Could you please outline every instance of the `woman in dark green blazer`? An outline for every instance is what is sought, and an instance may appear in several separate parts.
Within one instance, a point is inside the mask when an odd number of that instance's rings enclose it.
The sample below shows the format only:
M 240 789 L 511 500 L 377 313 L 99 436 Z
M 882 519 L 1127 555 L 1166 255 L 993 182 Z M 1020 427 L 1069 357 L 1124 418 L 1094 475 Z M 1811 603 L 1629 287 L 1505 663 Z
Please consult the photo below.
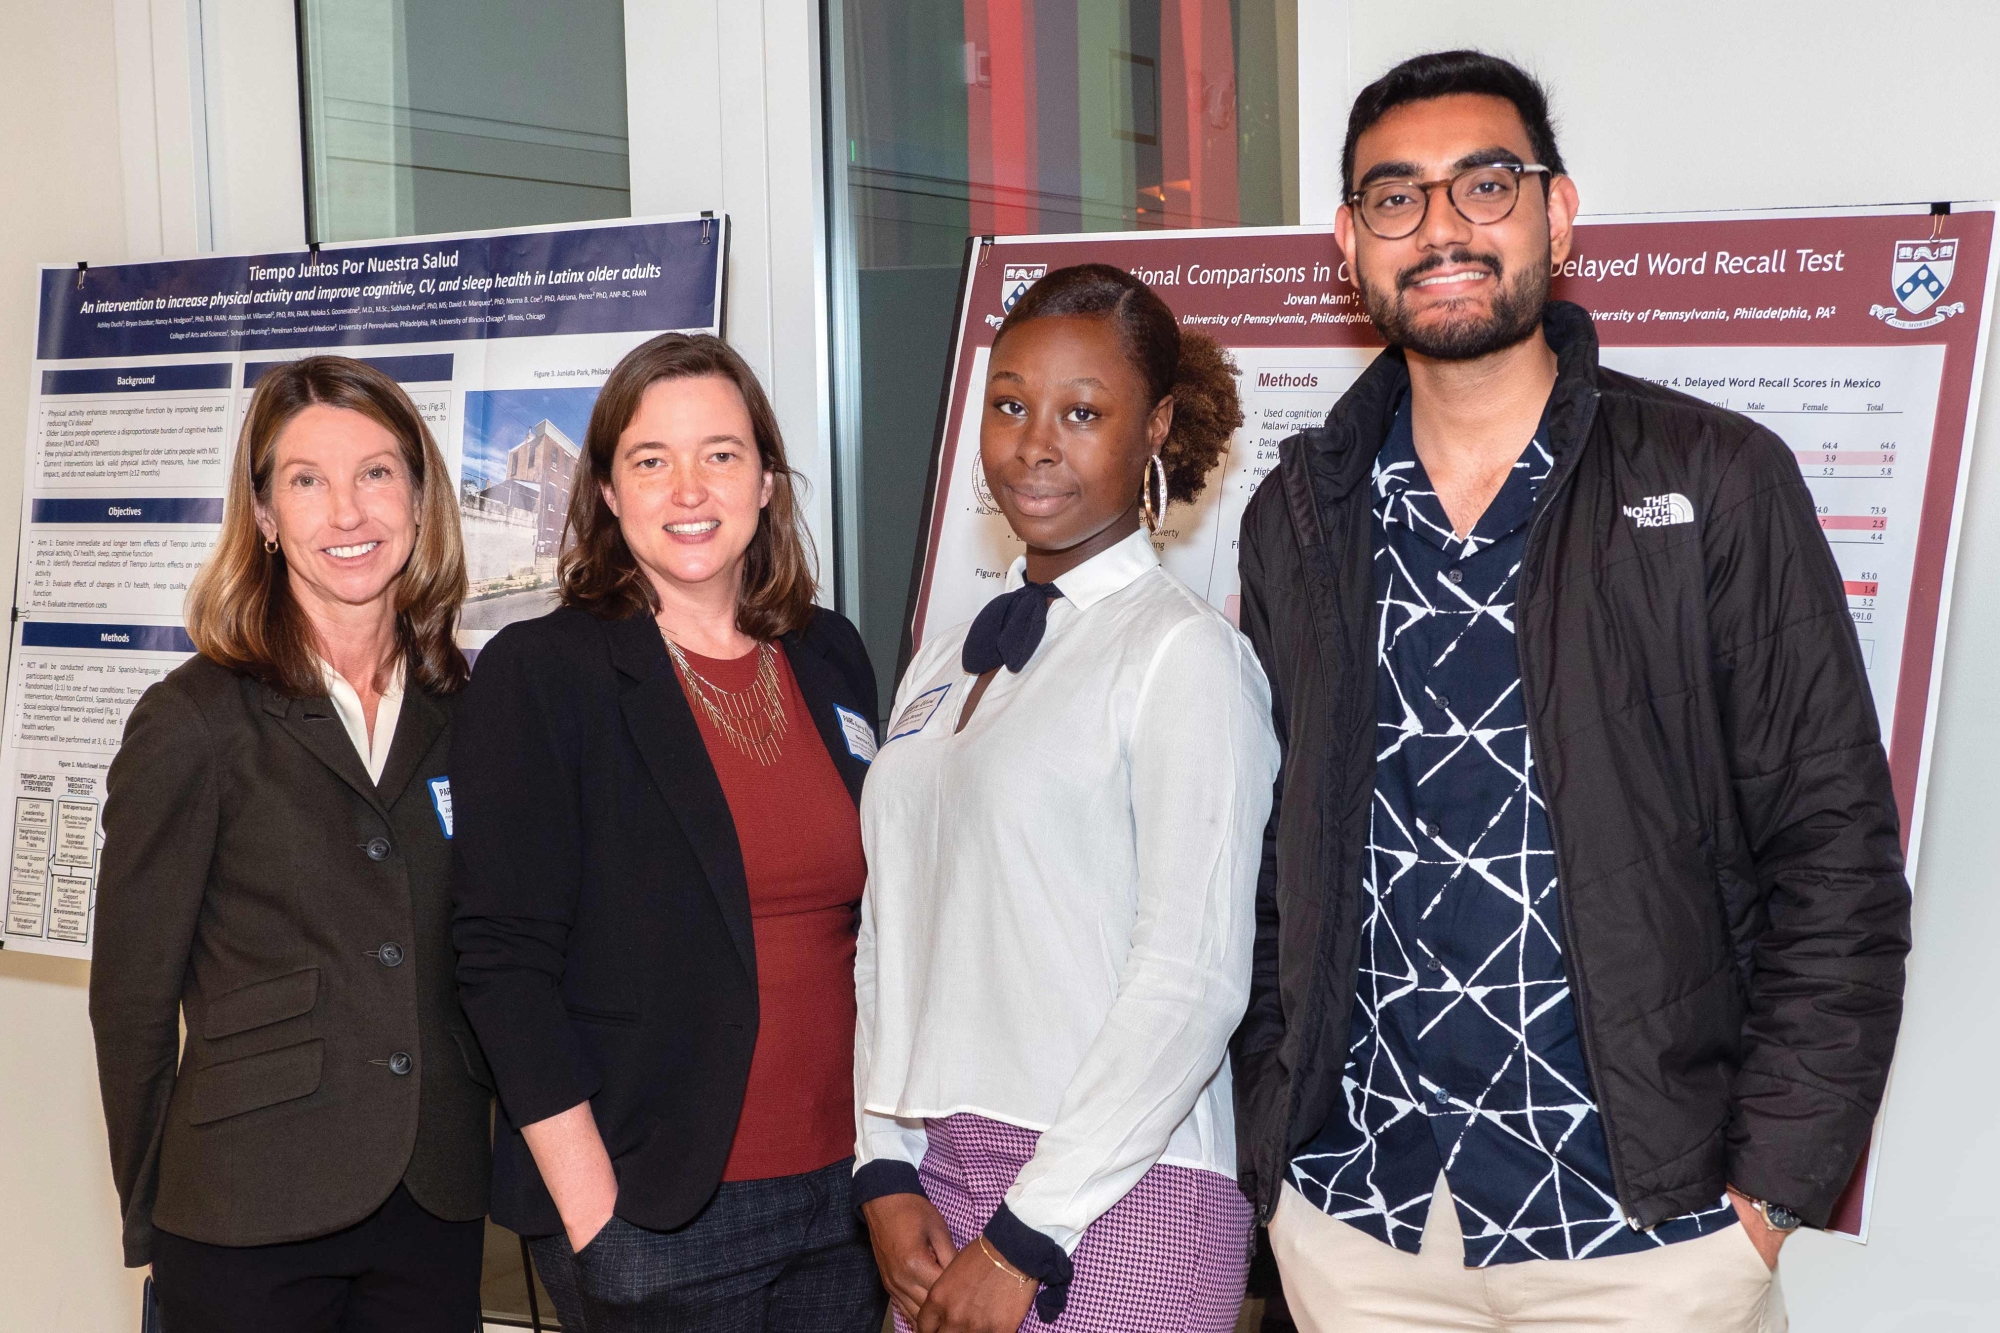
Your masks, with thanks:
M 232 470 L 221 539 L 190 591 L 187 624 L 198 654 L 144 693 L 109 772 L 90 1008 L 128 1265 L 151 1265 L 166 1333 L 329 1329 L 466 1330 L 475 1326 L 489 1162 L 489 1077 L 457 1003 L 449 935 L 451 800 L 445 767 L 457 694 L 468 672 L 452 637 L 466 582 L 452 484 L 436 445 L 407 396 L 379 371 L 347 358 L 315 357 L 272 370 L 257 384 Z

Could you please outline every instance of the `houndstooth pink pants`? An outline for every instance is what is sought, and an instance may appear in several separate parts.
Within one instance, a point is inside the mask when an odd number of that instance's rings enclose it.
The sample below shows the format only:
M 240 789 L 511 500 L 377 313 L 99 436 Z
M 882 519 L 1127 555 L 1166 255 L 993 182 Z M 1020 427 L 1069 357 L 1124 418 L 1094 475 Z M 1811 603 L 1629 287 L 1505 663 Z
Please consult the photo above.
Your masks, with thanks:
M 1027 1333 L 1232 1333 L 1243 1301 L 1253 1212 L 1232 1178 L 1204 1170 L 1156 1164 L 1129 1193 L 1088 1228 L 1072 1257 L 1074 1273 L 1064 1313 L 1051 1325 L 1031 1311 L 1020 1328 Z M 1005 1193 L 1034 1152 L 1038 1133 L 966 1113 L 927 1122 L 928 1146 L 919 1174 L 927 1195 L 943 1216 L 958 1247 L 970 1244 L 1002 1202 Z M 897 1314 L 897 1333 L 910 1333 L 910 1326 Z

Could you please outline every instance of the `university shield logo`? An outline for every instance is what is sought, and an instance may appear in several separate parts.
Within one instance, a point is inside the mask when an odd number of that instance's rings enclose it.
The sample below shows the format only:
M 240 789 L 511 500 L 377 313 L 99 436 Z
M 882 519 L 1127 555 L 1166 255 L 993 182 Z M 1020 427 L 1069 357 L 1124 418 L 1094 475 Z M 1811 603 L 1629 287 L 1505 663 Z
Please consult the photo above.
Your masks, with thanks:
M 1034 283 L 1047 274 L 1049 267 L 1045 264 L 1010 264 L 1003 266 L 1003 295 L 1002 306 L 1003 314 L 1010 312 Z
M 1942 238 L 1937 240 L 1896 242 L 1891 281 L 1899 302 L 1912 316 L 1924 314 L 1945 292 L 1952 278 L 1958 242 L 1956 238 Z
M 1895 241 L 1889 280 L 1898 306 L 1872 305 L 1869 313 L 1892 327 L 1907 329 L 1929 328 L 1965 311 L 1964 302 L 1939 305 L 1952 280 L 1958 246 L 1958 238 L 1935 237 Z M 1903 311 L 1913 318 L 1901 318 Z M 1927 312 L 1930 318 L 1918 319 Z

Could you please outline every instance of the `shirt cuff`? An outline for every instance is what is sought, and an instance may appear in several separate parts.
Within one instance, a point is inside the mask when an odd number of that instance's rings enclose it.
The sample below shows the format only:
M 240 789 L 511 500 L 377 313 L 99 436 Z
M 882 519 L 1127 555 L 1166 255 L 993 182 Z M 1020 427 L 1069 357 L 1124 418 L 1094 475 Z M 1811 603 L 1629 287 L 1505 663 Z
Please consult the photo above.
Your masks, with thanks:
M 1006 1260 L 1042 1286 L 1035 1299 L 1036 1311 L 1043 1322 L 1052 1323 L 1063 1313 L 1073 1272 L 1072 1259 L 1056 1241 L 1023 1222 L 1003 1203 L 984 1229 L 984 1237 Z
M 917 1167 L 905 1161 L 882 1157 L 864 1164 L 854 1172 L 850 1186 L 852 1206 L 857 1210 L 870 1201 L 893 1194 L 909 1194 L 924 1195 Z

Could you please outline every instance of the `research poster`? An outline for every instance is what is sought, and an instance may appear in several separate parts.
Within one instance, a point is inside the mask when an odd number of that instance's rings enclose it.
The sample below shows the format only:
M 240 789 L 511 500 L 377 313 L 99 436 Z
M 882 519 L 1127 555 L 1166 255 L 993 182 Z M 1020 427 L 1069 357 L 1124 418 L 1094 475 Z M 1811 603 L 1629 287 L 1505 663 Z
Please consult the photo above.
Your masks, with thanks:
M 1739 411 L 1769 427 L 1793 449 L 1840 569 L 1883 726 L 1914 876 L 1954 554 L 1994 286 L 1991 203 L 1806 212 L 1646 215 L 1584 219 L 1553 291 L 1594 315 L 1606 365 Z M 1238 600 L 1236 549 L 1242 511 L 1288 435 L 1319 422 L 1382 346 L 1364 314 L 1330 228 L 996 238 L 969 246 L 908 623 L 912 650 L 930 634 L 968 620 L 998 590 L 1020 547 L 987 490 L 978 455 L 979 401 L 993 335 L 1012 304 L 1049 270 L 1084 261 L 1114 264 L 1148 281 L 1190 328 L 1213 336 L 1236 358 L 1245 422 L 1196 503 L 1174 507 L 1155 541 L 1166 567 L 1235 620 Z M 1836 1213 L 1836 1230 L 1866 1236 L 1866 1162 Z M 1635 521 L 1682 522 L 1670 497 L 1635 497 Z
M 325 351 L 367 360 L 402 385 L 426 420 L 447 460 L 461 515 L 470 586 L 461 621 L 461 644 L 474 650 L 505 624 L 549 611 L 571 480 L 597 390 L 623 353 L 661 331 L 720 332 L 728 220 L 694 217 L 610 222 L 324 246 L 310 251 L 42 270 L 19 553 L 0 762 L 11 826 L 11 864 L 4 922 L 6 948 L 90 956 L 105 774 L 139 695 L 193 653 L 181 616 L 189 581 L 217 538 L 239 427 L 259 378 L 277 363 Z

